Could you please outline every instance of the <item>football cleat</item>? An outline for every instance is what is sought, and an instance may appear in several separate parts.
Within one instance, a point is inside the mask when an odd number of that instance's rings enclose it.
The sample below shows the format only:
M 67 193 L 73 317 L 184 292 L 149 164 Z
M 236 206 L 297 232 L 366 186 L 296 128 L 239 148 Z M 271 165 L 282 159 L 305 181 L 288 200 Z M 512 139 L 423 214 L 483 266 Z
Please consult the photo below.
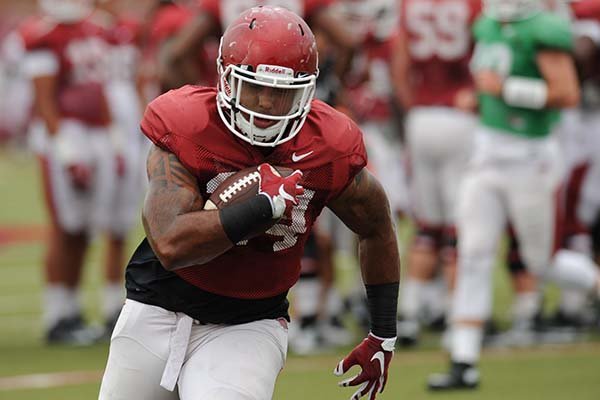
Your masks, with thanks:
M 418 342 L 420 329 L 420 325 L 418 321 L 410 319 L 402 319 L 397 322 L 397 331 L 398 341 L 401 347 L 407 348 L 416 346 Z
M 77 315 L 70 317 L 61 319 L 52 327 L 46 332 L 46 343 L 50 345 L 84 346 L 89 346 L 98 342 L 102 335 L 101 330 L 86 326 L 81 315 Z
M 429 377 L 427 385 L 428 389 L 432 391 L 443 391 L 461 389 L 474 389 L 478 387 L 480 380 L 480 375 L 478 370 L 473 365 L 465 363 L 460 363 L 452 362 L 449 373 L 438 374 L 434 374 Z

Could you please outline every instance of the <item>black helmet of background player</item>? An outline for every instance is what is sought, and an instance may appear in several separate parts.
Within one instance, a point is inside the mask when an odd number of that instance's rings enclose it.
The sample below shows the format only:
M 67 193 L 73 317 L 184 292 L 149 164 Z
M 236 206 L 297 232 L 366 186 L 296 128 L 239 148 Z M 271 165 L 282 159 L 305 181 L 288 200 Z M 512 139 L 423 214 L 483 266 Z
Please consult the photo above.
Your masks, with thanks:
M 225 125 L 238 137 L 256 146 L 272 147 L 290 140 L 300 131 L 308 114 L 314 96 L 316 79 L 318 74 L 318 59 L 316 43 L 312 32 L 303 19 L 289 10 L 279 7 L 264 6 L 251 8 L 243 13 L 229 25 L 222 37 L 217 62 L 219 77 L 217 103 L 219 113 Z

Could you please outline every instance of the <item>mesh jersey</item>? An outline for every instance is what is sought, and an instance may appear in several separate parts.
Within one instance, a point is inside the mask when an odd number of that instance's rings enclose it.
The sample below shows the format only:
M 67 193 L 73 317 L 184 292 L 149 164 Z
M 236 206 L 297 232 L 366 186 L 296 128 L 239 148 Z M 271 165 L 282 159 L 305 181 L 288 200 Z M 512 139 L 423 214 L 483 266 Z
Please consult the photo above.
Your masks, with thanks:
M 309 21 L 316 11 L 323 7 L 330 5 L 335 0 L 282 0 L 278 1 L 270 0 L 198 0 L 199 9 L 212 15 L 214 19 L 220 23 L 222 31 L 244 11 L 252 7 L 262 5 L 275 5 L 283 7 L 295 13 Z
M 568 21 L 549 13 L 541 13 L 531 18 L 503 25 L 495 20 L 484 16 L 475 23 L 474 30 L 477 44 L 472 63 L 473 71 L 491 69 L 503 77 L 514 76 L 541 79 L 541 74 L 537 66 L 536 53 L 547 48 L 569 52 L 572 47 L 572 36 Z M 552 127 L 559 120 L 559 109 L 533 110 L 509 106 L 500 97 L 480 93 L 479 98 L 481 120 L 484 125 L 521 136 L 532 137 L 548 136 Z
M 406 0 L 402 2 L 401 19 L 401 30 L 408 39 L 409 56 L 410 60 L 409 81 L 414 106 L 452 106 L 457 92 L 462 89 L 473 85 L 468 66 L 472 51 L 473 43 L 470 31 L 472 23 L 481 11 L 481 0 Z
M 105 79 L 105 72 L 103 60 L 108 46 L 103 37 L 103 30 L 98 26 L 88 21 L 84 21 L 72 24 L 55 24 L 44 18 L 32 18 L 22 24 L 19 30 L 28 52 L 39 51 L 50 51 L 56 58 L 58 62 L 57 104 L 59 112 L 63 118 L 67 117 L 77 119 L 91 125 L 105 126 L 110 120 L 102 85 Z
M 340 194 L 353 178 L 366 164 L 366 154 L 360 130 L 350 119 L 318 100 L 313 102 L 311 111 L 302 129 L 294 139 L 278 146 L 266 158 L 258 149 L 235 137 L 223 124 L 216 110 L 215 89 L 190 86 L 162 95 L 149 105 L 141 125 L 143 132 L 157 145 L 175 154 L 183 165 L 196 177 L 203 197 L 207 199 L 223 180 L 236 171 L 265 162 L 275 165 L 300 170 L 304 172 L 302 183 L 306 191 L 298 200 L 289 217 L 285 217 L 264 234 L 237 246 L 203 266 L 185 268 L 175 271 L 182 279 L 206 291 L 230 297 L 252 299 L 274 296 L 286 291 L 297 281 L 303 248 L 312 224 L 328 201 Z M 307 155 L 299 161 L 293 162 L 294 155 Z

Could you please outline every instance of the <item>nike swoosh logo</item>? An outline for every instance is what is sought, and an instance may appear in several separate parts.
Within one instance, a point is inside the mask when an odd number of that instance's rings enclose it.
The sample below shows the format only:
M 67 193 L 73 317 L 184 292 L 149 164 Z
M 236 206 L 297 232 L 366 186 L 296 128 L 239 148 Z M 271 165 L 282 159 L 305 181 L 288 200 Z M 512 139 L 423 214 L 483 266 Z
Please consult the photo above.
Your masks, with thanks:
M 383 375 L 385 366 L 384 361 L 384 354 L 381 350 L 373 355 L 370 361 L 377 360 L 379 361 L 380 365 L 380 370 L 382 375 Z
M 296 155 L 295 151 L 292 155 L 292 161 L 295 162 L 301 161 L 303 159 L 307 157 L 313 153 L 315 151 L 311 151 L 309 152 L 304 154 L 298 155 Z
M 285 200 L 292 201 L 295 205 L 295 201 L 294 197 L 287 193 L 284 188 L 284 184 L 279 187 L 279 195 Z

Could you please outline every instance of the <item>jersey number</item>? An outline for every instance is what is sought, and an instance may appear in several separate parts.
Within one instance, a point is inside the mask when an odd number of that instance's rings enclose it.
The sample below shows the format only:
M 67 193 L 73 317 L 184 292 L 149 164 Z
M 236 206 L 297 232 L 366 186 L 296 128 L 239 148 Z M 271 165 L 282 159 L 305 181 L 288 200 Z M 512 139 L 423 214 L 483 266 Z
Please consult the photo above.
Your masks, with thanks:
M 281 251 L 293 247 L 297 242 L 298 236 L 306 232 L 307 228 L 306 213 L 310 201 L 316 193 L 312 190 L 306 188 L 302 195 L 297 197 L 297 204 L 292 207 L 291 214 L 291 225 L 280 223 L 274 225 L 265 233 L 271 235 L 282 238 L 273 242 L 273 251 Z M 220 173 L 207 183 L 207 193 L 212 194 L 223 181 L 224 181 L 235 172 L 227 172 L 225 173 Z M 247 240 L 240 242 L 236 245 L 247 245 Z
M 416 60 L 425 60 L 436 56 L 445 61 L 452 61 L 460 59 L 469 51 L 470 45 L 469 19 L 470 15 L 469 5 L 465 1 L 457 0 L 450 0 L 439 2 L 428 0 L 414 0 L 408 2 L 406 6 L 406 14 L 405 18 L 408 31 L 413 37 L 410 43 L 410 53 Z

